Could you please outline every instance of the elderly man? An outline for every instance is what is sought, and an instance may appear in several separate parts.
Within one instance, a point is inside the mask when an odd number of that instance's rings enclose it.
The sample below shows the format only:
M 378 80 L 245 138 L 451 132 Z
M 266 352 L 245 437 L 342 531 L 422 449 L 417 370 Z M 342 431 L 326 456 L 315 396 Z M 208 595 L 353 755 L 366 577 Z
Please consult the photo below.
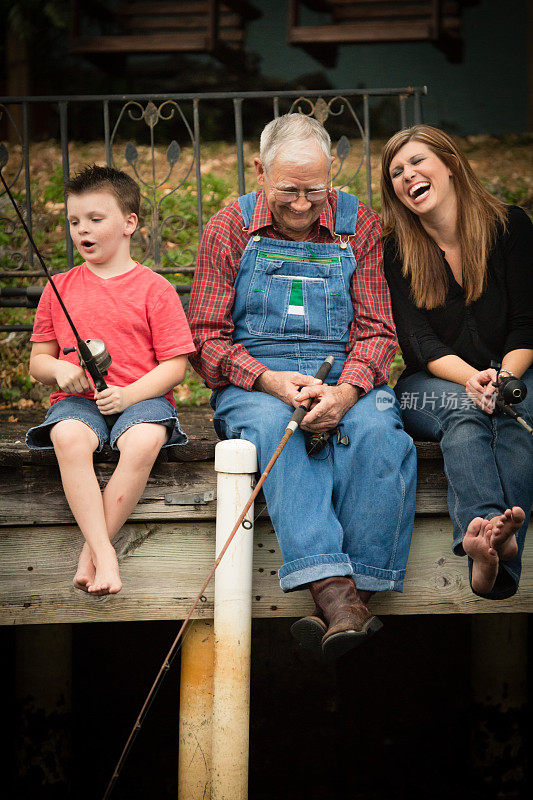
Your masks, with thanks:
M 334 659 L 381 628 L 381 623 L 366 607 L 369 596 L 377 590 L 402 590 L 414 515 L 416 456 L 411 438 L 403 431 L 399 407 L 387 382 L 389 367 L 397 346 L 387 286 L 383 275 L 379 217 L 352 195 L 328 189 L 332 161 L 329 135 L 319 122 L 299 114 L 288 114 L 268 123 L 261 136 L 260 155 L 254 162 L 261 191 L 247 194 L 216 214 L 209 222 L 200 245 L 189 314 L 197 354 L 190 359 L 213 392 L 214 424 L 220 438 L 245 438 L 255 444 L 261 471 L 267 464 L 284 431 L 294 406 L 310 399 L 311 409 L 279 458 L 264 485 L 264 494 L 284 560 L 278 575 L 283 592 L 309 588 L 316 606 L 314 614 L 293 624 L 291 632 L 302 645 Z M 333 431 L 322 450 L 309 455 L 306 448 L 310 435 Z M 327 354 L 336 358 L 325 385 L 312 379 Z

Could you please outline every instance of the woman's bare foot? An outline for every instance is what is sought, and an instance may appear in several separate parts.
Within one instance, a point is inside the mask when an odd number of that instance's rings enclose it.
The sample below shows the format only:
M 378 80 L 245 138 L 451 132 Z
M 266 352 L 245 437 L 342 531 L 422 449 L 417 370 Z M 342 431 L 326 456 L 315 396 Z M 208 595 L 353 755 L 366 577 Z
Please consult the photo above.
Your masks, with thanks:
M 86 542 L 82 549 L 79 559 L 76 573 L 73 579 L 73 583 L 75 587 L 85 592 L 88 591 L 88 586 L 94 582 L 95 574 L 95 568 L 89 546 Z
M 508 509 L 501 515 L 494 517 L 489 521 L 492 528 L 491 545 L 497 552 L 500 560 L 505 561 L 511 560 L 518 553 L 518 548 L 515 534 L 524 522 L 525 514 L 522 508 L 518 507 L 513 507 L 512 509 Z
M 109 547 L 102 548 L 95 556 L 96 573 L 93 582 L 87 586 L 87 591 L 91 594 L 99 595 L 114 594 L 118 593 L 122 587 L 122 583 L 119 574 L 119 568 L 116 553 L 110 542 Z
M 472 589 L 481 594 L 487 594 L 492 590 L 498 573 L 499 558 L 496 550 L 491 545 L 492 529 L 489 522 L 477 516 L 469 524 L 462 543 L 465 553 L 473 559 L 472 574 Z

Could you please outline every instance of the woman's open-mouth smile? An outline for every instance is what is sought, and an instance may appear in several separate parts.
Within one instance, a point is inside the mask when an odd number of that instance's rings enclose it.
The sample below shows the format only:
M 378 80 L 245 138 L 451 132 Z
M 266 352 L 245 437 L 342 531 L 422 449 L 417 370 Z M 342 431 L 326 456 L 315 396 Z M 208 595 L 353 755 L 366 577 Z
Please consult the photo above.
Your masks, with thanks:
M 408 193 L 411 200 L 415 203 L 421 202 L 426 199 L 429 194 L 431 188 L 431 184 L 427 181 L 418 181 L 409 188 Z

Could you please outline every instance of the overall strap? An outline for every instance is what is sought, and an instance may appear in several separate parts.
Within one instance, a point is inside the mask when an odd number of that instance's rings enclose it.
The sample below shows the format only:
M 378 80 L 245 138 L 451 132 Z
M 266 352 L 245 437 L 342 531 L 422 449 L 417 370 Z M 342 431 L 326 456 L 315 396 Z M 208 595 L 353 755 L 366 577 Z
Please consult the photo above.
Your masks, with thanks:
M 248 229 L 257 201 L 257 195 L 255 191 L 251 192 L 239 197 L 238 200 L 242 215 L 245 229 Z
M 337 200 L 337 205 L 335 223 L 335 233 L 339 235 L 354 235 L 356 228 L 359 203 L 359 199 L 355 196 L 340 190 L 336 190 Z

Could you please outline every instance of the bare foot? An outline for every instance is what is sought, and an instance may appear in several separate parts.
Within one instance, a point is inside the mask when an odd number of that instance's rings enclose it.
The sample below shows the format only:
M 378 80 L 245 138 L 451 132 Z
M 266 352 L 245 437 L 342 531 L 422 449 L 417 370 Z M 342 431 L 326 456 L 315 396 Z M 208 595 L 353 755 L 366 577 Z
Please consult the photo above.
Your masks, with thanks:
M 491 545 L 492 529 L 489 522 L 477 516 L 470 523 L 462 543 L 464 550 L 473 560 L 472 573 L 472 589 L 481 594 L 486 594 L 492 590 L 498 573 L 499 556 L 496 550 Z
M 524 522 L 525 514 L 521 507 L 513 507 L 512 509 L 508 509 L 501 515 L 494 517 L 489 521 L 492 528 L 491 545 L 497 552 L 500 560 L 505 561 L 511 560 L 518 553 L 518 548 L 515 534 Z
M 99 595 L 114 594 L 118 593 L 122 587 L 122 583 L 120 579 L 118 562 L 115 550 L 111 544 L 99 551 L 95 558 L 96 573 L 93 582 L 87 586 L 87 591 L 91 594 Z
M 89 546 L 86 542 L 82 549 L 79 559 L 76 573 L 73 579 L 73 583 L 75 587 L 85 592 L 88 591 L 88 586 L 94 582 L 95 574 L 95 567 L 92 558 Z

